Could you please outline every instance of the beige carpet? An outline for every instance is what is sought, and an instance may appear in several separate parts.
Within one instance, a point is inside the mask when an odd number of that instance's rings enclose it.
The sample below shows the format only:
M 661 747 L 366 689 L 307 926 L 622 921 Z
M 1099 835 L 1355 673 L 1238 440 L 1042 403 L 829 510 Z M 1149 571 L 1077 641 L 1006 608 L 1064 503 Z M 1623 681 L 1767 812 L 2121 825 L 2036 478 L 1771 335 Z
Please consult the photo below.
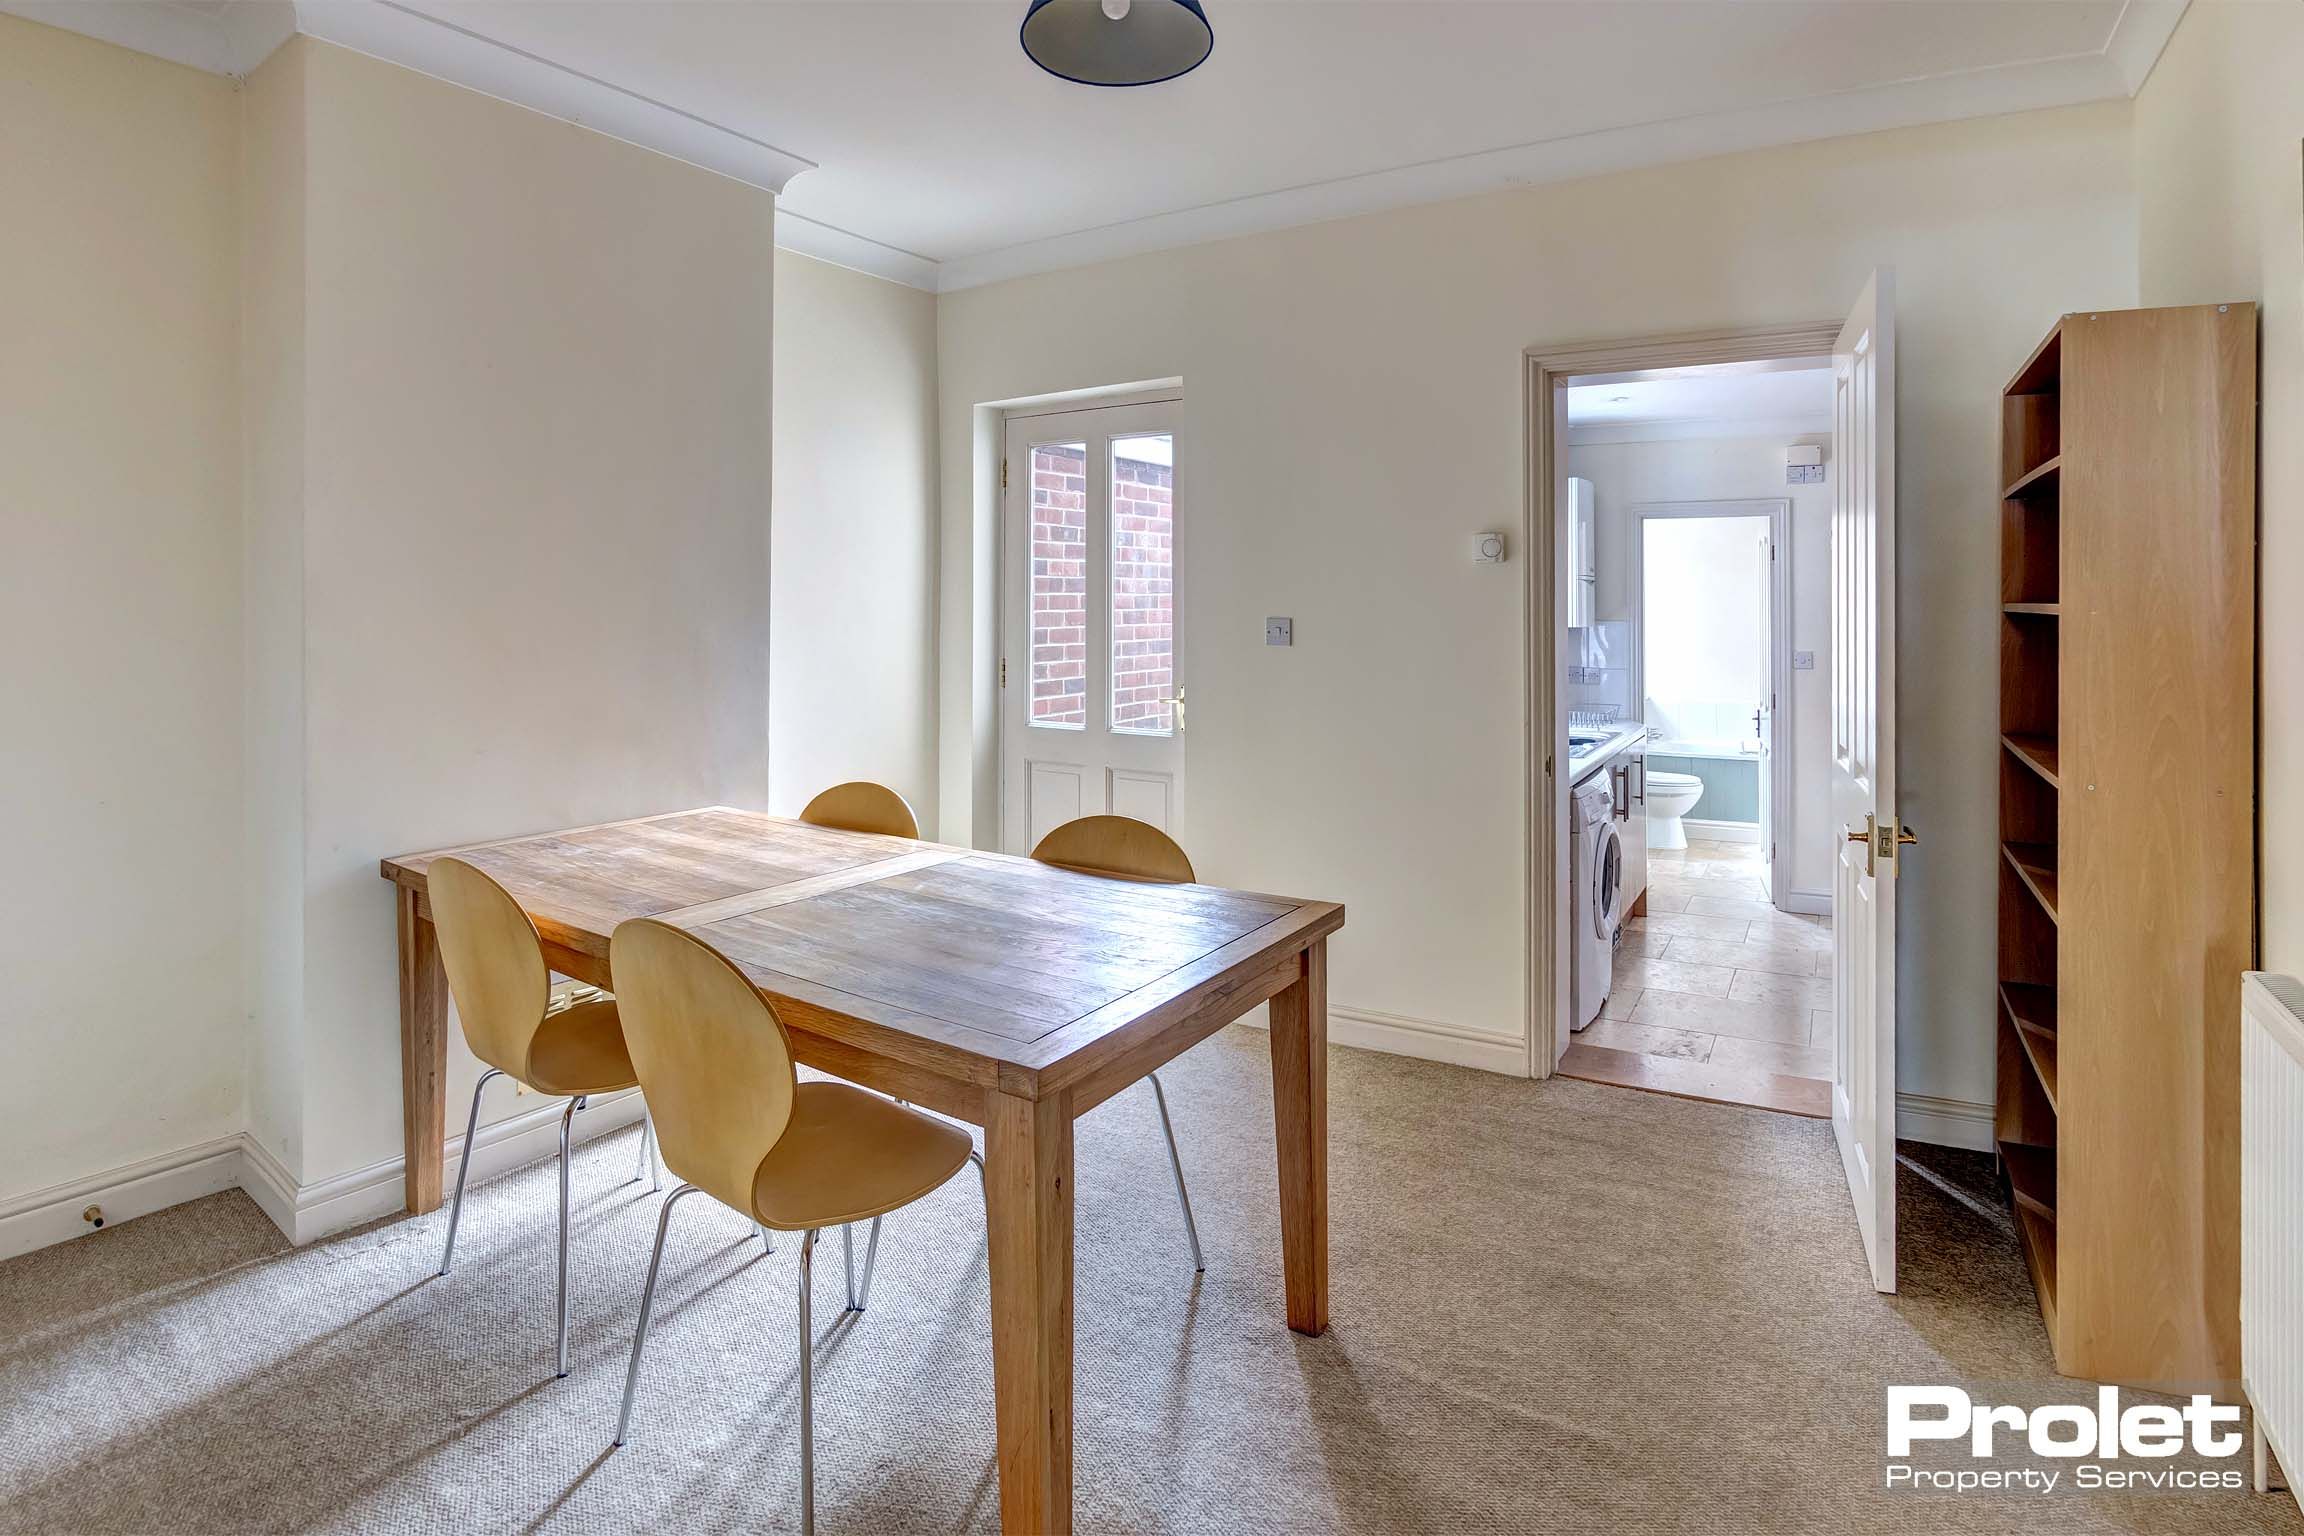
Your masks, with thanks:
M 1084 1532 L 2304 1531 L 2285 1495 L 1922 1495 L 1881 1489 L 1883 1384 L 1958 1380 L 2086 1401 L 2053 1377 L 2018 1255 L 1997 1209 L 1906 1172 L 1904 1292 L 1882 1299 L 1867 1284 L 1828 1125 L 1563 1080 L 1542 1085 L 1348 1050 L 1332 1062 L 1334 1332 L 1306 1341 L 1281 1326 L 1267 1063 L 1260 1034 L 1233 1029 L 1167 1073 L 1210 1267 L 1197 1286 L 1184 1251 L 1149 1095 L 1132 1091 L 1092 1115 L 1079 1134 L 1077 1511 Z M 797 1527 L 792 1250 L 764 1260 L 742 1221 L 697 1197 L 678 1213 L 633 1445 L 607 1455 L 654 1210 L 623 1132 L 579 1154 L 575 1374 L 550 1379 L 553 1176 L 545 1163 L 475 1191 L 451 1280 L 433 1279 L 445 1215 L 390 1222 L 294 1252 L 236 1191 L 0 1265 L 0 1532 L 739 1532 Z M 819 1517 L 826 1535 L 995 1530 L 985 1261 L 976 1181 L 965 1177 L 890 1222 L 870 1313 L 841 1320 L 836 1242 L 819 1270 Z M 1932 1156 L 1936 1177 L 1985 1189 L 1982 1158 Z

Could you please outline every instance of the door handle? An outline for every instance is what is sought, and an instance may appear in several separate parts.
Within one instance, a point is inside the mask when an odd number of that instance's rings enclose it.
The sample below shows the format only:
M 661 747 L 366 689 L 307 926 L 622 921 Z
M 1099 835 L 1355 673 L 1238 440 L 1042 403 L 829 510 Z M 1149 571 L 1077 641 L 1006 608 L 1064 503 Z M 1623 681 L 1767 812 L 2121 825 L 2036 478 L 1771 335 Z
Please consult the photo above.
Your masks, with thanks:
M 1630 813 L 1629 767 L 1623 764 L 1617 764 L 1610 767 L 1612 802 L 1611 816 L 1613 820 L 1628 821 Z
M 1179 686 L 1174 689 L 1172 701 L 1173 715 L 1173 729 L 1179 733 L 1185 731 L 1186 701 L 1186 691 L 1184 687 Z
M 1898 858 L 1897 849 L 1902 846 L 1915 846 L 1919 840 L 1914 832 L 1894 818 L 1885 827 L 1878 824 L 1874 813 L 1868 813 L 1863 831 L 1851 829 L 1846 834 L 1848 841 L 1865 843 L 1867 852 L 1867 876 L 1876 876 L 1878 862 L 1885 861 L 1894 866 Z

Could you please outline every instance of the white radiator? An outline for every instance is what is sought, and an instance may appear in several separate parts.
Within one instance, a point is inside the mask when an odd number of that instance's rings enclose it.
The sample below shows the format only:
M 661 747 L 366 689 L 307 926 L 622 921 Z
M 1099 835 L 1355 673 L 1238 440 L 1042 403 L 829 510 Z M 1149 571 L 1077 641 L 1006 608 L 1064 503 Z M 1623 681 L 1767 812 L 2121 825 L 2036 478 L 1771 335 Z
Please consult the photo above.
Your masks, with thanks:
M 2255 1486 L 2260 1493 L 2267 1487 L 2266 1443 L 2286 1474 L 2298 1464 L 2288 1456 L 2288 1447 L 2304 1448 L 2304 982 L 2288 976 L 2249 972 L 2244 978 L 2242 1008 L 2241 1327 L 2243 1387 L 2254 1413 Z

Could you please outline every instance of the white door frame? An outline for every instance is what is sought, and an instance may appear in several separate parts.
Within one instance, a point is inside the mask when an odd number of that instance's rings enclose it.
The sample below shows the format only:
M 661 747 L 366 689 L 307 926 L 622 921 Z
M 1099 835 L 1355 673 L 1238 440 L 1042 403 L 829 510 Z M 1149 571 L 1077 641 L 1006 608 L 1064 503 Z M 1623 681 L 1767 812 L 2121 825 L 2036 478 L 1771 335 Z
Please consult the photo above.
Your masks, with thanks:
M 993 848 L 1009 848 L 1009 748 L 1013 731 L 1005 670 L 1008 660 L 1009 620 L 1014 596 L 1009 572 L 1008 495 L 1005 480 L 1009 427 L 1019 421 L 1108 410 L 1123 411 L 1170 404 L 1182 410 L 1183 392 L 1175 386 L 1079 397 L 1061 396 L 1001 411 L 996 432 L 1003 472 L 994 506 L 994 554 L 995 720 L 993 744 L 997 795 Z M 1182 689 L 1187 675 L 1184 561 L 1188 535 L 1184 527 L 1187 469 L 1180 454 L 1174 473 L 1171 577 L 1175 595 L 1171 666 L 1178 694 L 1174 747 L 1181 758 L 1187 751 Z M 1019 688 L 1029 682 L 1029 662 L 1024 662 Z M 1184 436 L 1184 423 L 1178 422 L 1177 436 Z
M 1644 524 L 1648 520 L 1710 518 L 1765 518 L 1773 552 L 1770 575 L 1769 682 L 1772 696 L 1768 724 L 1772 768 L 1769 811 L 1776 847 L 1763 854 L 1770 864 L 1770 901 L 1785 911 L 1787 855 L 1783 851 L 1793 825 L 1791 783 L 1782 746 L 1797 737 L 1788 724 L 1794 709 L 1791 684 L 1792 570 L 1792 503 L 1788 497 L 1635 503 L 1628 508 L 1630 543 L 1628 606 L 1631 630 L 1630 669 L 1636 713 L 1645 709 Z
M 1524 657 L 1530 686 L 1523 747 L 1527 843 L 1522 889 L 1528 892 L 1525 973 L 1529 1076 L 1550 1077 L 1558 1054 L 1554 1041 L 1569 1033 L 1568 906 L 1566 764 L 1568 759 L 1566 699 L 1559 672 L 1566 609 L 1563 577 L 1568 565 L 1568 532 L 1562 510 L 1566 474 L 1565 388 L 1570 378 L 1742 363 L 1762 364 L 1832 355 L 1843 325 L 1839 319 L 1808 324 L 1527 347 L 1523 369 L 1525 434 L 1523 528 L 1527 550 L 1522 603 Z

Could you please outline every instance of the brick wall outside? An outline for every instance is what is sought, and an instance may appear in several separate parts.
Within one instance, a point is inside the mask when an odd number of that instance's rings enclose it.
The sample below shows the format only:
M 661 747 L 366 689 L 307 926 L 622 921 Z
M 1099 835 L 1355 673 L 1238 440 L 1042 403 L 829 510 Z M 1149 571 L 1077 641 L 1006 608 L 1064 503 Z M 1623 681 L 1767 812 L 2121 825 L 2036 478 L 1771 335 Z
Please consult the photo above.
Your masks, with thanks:
M 1173 674 L 1173 469 L 1168 465 L 1116 457 L 1112 463 L 1110 644 L 1112 729 L 1158 733 L 1171 729 Z M 1081 446 L 1042 445 L 1033 449 L 1030 514 L 1031 566 L 1030 664 L 1032 721 L 1046 726 L 1085 726 L 1087 661 L 1086 462 Z
M 1116 457 L 1113 464 L 1112 509 L 1112 723 L 1115 730 L 1163 733 L 1171 728 L 1173 674 L 1173 466 Z
M 1031 496 L 1031 719 L 1036 725 L 1085 726 L 1086 661 L 1085 600 L 1086 466 L 1084 448 L 1076 445 L 1042 445 L 1033 449 Z

